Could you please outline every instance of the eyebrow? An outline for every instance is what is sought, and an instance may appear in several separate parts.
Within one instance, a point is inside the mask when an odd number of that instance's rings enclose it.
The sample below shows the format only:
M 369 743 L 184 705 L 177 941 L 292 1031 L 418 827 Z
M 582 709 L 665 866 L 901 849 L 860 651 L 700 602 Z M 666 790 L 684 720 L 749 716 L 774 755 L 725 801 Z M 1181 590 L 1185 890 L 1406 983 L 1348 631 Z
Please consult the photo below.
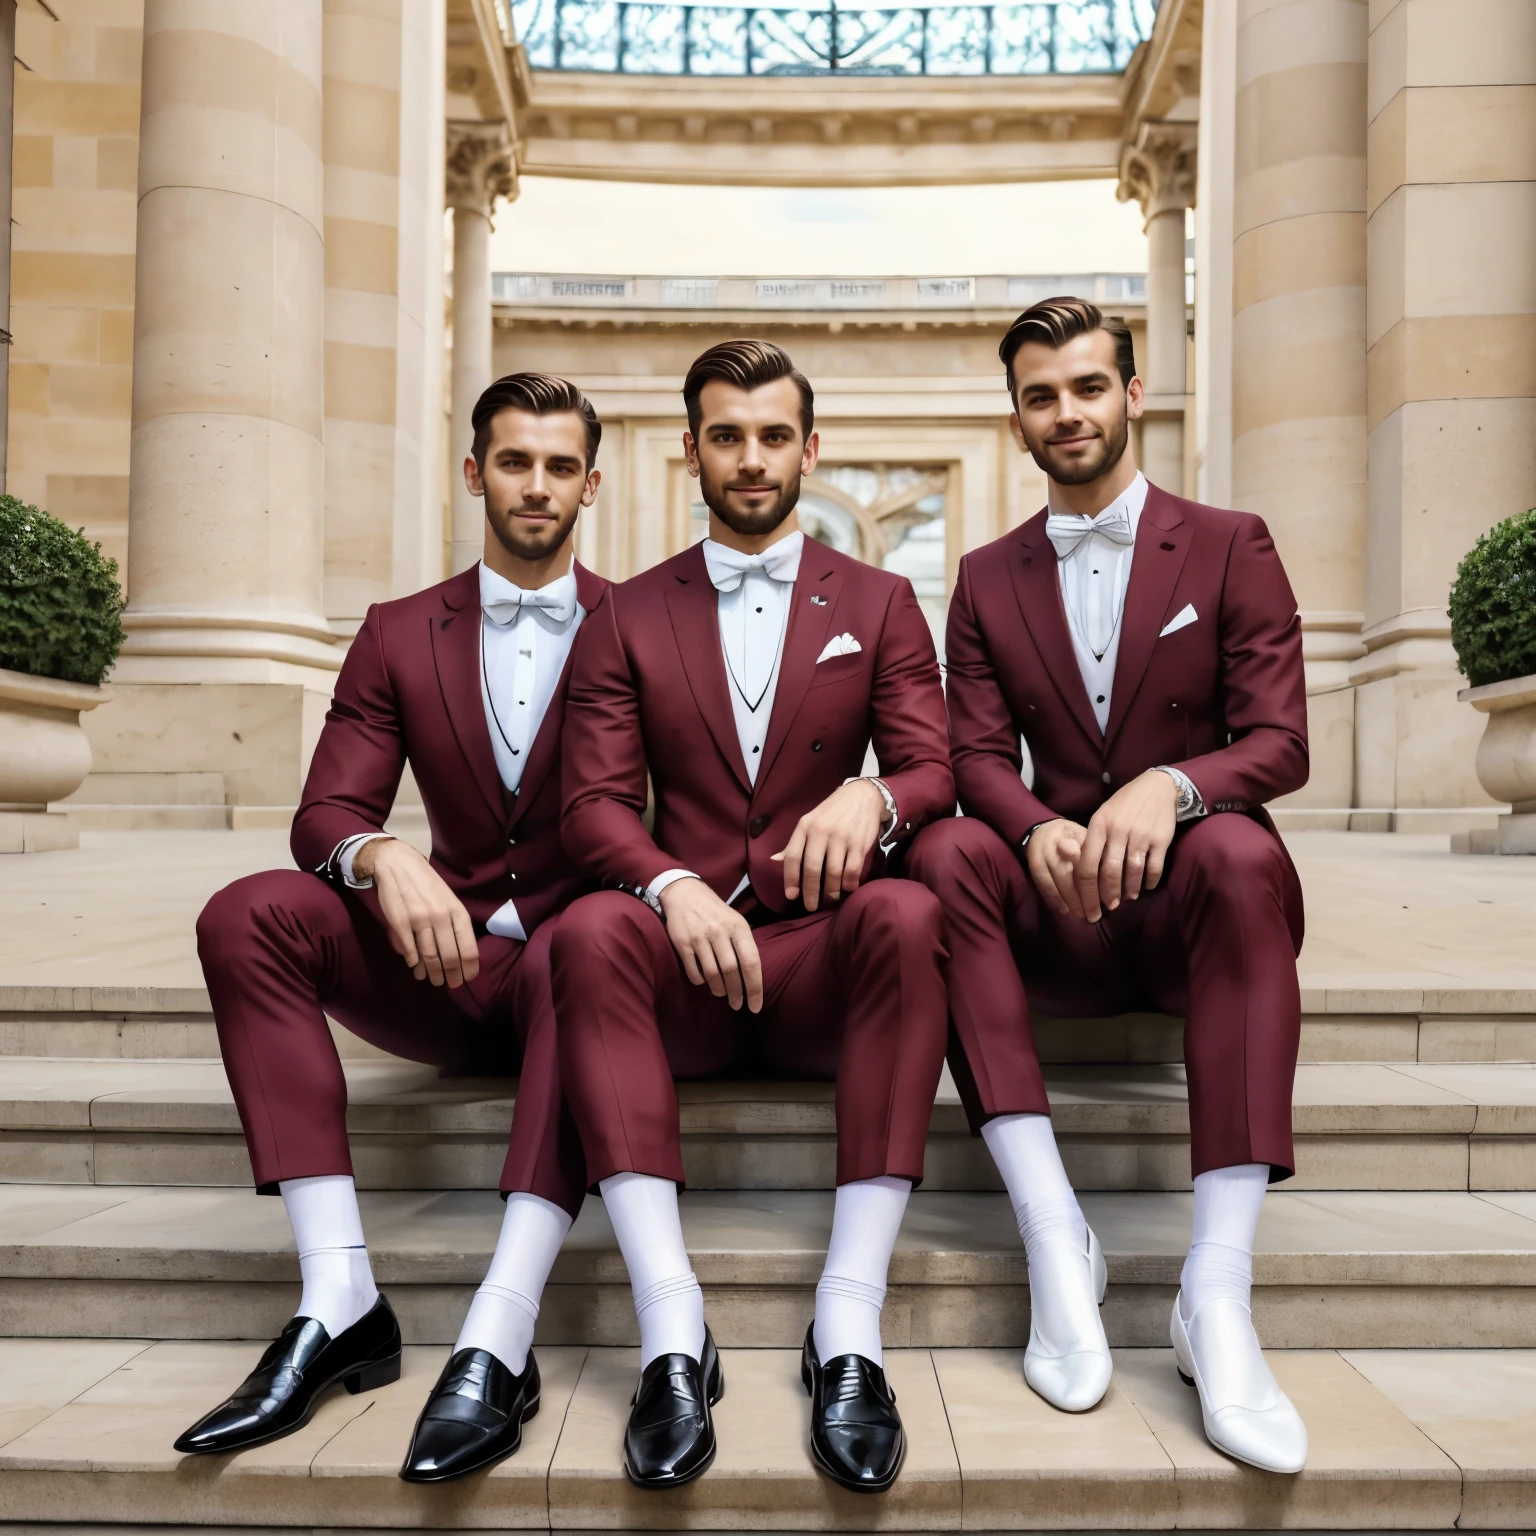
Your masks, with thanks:
M 1093 383 L 1109 383 L 1110 374 L 1101 370 L 1076 377 L 1070 382 L 1074 388 Z M 1033 383 L 1024 383 L 1020 388 L 1021 394 L 1028 394 L 1042 390 L 1055 394 L 1055 387 L 1042 381 Z
M 731 421 L 713 421 L 705 424 L 702 430 L 705 436 L 721 430 L 741 431 L 746 429 L 742 423 Z M 796 428 L 794 424 L 787 422 L 767 424 L 759 429 L 760 433 L 780 431 L 794 432 Z

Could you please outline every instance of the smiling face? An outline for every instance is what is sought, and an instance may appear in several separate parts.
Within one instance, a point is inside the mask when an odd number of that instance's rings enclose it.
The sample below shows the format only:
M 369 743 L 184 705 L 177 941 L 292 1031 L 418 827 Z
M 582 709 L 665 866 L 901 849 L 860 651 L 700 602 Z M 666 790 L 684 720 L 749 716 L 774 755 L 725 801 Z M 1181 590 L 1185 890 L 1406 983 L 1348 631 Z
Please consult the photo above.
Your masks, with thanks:
M 818 451 L 817 433 L 802 437 L 800 392 L 792 378 L 783 377 L 749 391 L 717 379 L 707 382 L 699 395 L 699 432 L 683 434 L 689 472 L 699 478 L 702 497 L 710 510 L 731 532 L 748 539 L 763 538 L 777 530 L 797 507 L 803 476 L 814 472 Z
M 1104 330 L 1093 330 L 1069 339 L 1059 349 L 1033 340 L 1019 347 L 1012 360 L 1016 411 L 1010 423 L 1017 438 L 1051 480 L 1061 485 L 1084 485 L 1112 473 L 1125 455 L 1129 440 L 1129 423 L 1143 414 L 1142 381 L 1134 376 L 1128 387 L 1123 385 L 1117 370 L 1114 339 Z
M 463 468 L 470 492 L 484 497 L 487 529 L 511 557 L 526 561 L 542 561 L 556 553 L 569 537 L 581 508 L 594 501 L 601 476 L 586 466 L 587 434 L 584 419 L 574 411 L 538 414 L 507 407 L 493 417 L 482 467 L 468 457 Z

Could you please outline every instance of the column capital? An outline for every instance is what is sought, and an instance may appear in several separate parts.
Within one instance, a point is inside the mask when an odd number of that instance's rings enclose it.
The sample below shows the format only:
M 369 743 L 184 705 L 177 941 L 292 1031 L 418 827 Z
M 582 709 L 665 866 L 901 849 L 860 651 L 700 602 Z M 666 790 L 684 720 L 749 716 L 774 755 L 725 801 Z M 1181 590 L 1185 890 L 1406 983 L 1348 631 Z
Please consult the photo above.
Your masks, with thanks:
M 1122 150 L 1117 198 L 1122 201 L 1136 200 L 1148 221 L 1162 213 L 1192 207 L 1195 200 L 1198 123 L 1182 121 L 1143 120 L 1134 140 Z
M 516 152 L 509 126 L 503 121 L 449 120 L 447 126 L 445 195 L 447 207 L 481 213 L 488 218 L 498 197 L 515 198 L 518 191 Z

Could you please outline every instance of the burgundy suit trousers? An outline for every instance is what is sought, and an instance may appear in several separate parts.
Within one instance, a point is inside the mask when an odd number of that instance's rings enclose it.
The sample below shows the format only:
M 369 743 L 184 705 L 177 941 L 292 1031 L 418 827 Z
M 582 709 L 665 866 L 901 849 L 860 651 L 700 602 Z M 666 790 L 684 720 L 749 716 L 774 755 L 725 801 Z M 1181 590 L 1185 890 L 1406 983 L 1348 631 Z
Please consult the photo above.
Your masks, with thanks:
M 562 1108 L 548 961 L 555 920 L 542 924 L 527 943 L 487 935 L 479 939 L 480 972 L 475 980 L 453 991 L 413 979 L 365 902 L 306 872 L 274 871 L 239 879 L 210 898 L 197 923 L 198 949 L 211 999 L 223 1060 L 245 1133 L 256 1185 L 268 1194 L 284 1179 L 353 1172 L 346 1129 L 347 1087 L 326 1014 L 360 1037 L 395 1056 L 439 1066 L 447 1073 L 510 1074 L 522 1069 L 501 1191 L 530 1191 L 576 1215 L 584 1197 L 584 1168 L 574 1123 Z
M 947 1034 L 939 905 L 925 888 L 901 879 L 879 879 L 862 886 L 834 908 L 755 929 L 764 978 L 764 1010 L 755 1016 L 687 980 L 660 917 L 627 893 L 603 892 L 581 898 L 563 913 L 551 952 L 564 1088 L 581 1134 L 590 1184 L 625 1170 L 684 1182 L 675 1079 L 729 1073 L 836 1081 L 838 1184 L 887 1175 L 921 1181 L 926 1140 Z
M 1216 814 L 1180 829 L 1158 887 L 1091 924 L 1050 912 L 1016 853 L 988 825 L 972 817 L 939 822 L 920 832 L 907 861 L 907 874 L 935 891 L 944 913 L 953 1072 L 974 1127 L 997 1114 L 1050 1111 L 1029 1023 L 1029 1009 L 1052 1017 L 1092 1017 L 1152 1009 L 1184 1016 L 1193 1174 L 1247 1163 L 1269 1163 L 1279 1178 L 1294 1172 L 1290 1105 L 1301 1026 L 1296 960 L 1303 934 L 1300 895 L 1275 836 L 1245 815 Z

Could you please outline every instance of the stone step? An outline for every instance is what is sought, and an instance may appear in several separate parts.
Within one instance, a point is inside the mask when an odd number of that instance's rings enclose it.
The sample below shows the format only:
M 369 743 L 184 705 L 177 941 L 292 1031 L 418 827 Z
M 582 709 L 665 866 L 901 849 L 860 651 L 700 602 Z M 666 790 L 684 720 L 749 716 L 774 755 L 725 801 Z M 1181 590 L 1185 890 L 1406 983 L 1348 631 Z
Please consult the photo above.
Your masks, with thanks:
M 1515 1190 L 1536 1188 L 1536 1067 L 1520 1064 L 1323 1063 L 1299 1067 L 1294 1100 L 1298 1171 L 1292 1189 Z M 60 1184 L 249 1186 L 250 1165 L 223 1069 L 219 1061 L 49 1059 L 0 1057 L 0 1181 Z M 427 1067 L 382 1057 L 345 1062 L 351 1094 L 350 1127 L 358 1186 L 367 1189 L 490 1189 L 499 1181 L 516 1089 L 515 1080 L 446 1080 Z M 680 1085 L 685 1162 L 694 1189 L 825 1189 L 834 1182 L 836 1114 L 829 1084 L 707 1082 Z M 1047 1078 L 1064 1159 L 1077 1188 L 1088 1190 L 1189 1188 L 1187 1089 L 1181 1064 L 1051 1068 Z M 926 1187 L 931 1190 L 987 1190 L 1001 1187 L 983 1143 L 970 1136 L 957 1093 L 945 1076 L 930 1132 Z
M 1536 1062 L 1536 988 L 1515 985 L 1434 989 L 1392 985 L 1390 976 L 1360 975 L 1356 985 L 1308 985 L 1303 972 L 1301 1055 L 1303 1061 L 1426 1062 Z M 196 985 L 0 985 L 0 1055 L 150 1058 L 212 1057 L 218 1050 L 206 988 Z M 1053 1064 L 1161 1064 L 1182 1060 L 1182 1021 L 1160 1013 L 1132 1013 L 1104 1019 L 1058 1019 L 1035 1015 L 1033 1027 L 1041 1060 Z M 382 1054 L 343 1029 L 333 1026 L 342 1056 L 371 1060 Z
M 0 1185 L 0 1333 L 24 1337 L 260 1338 L 274 1336 L 297 1302 L 297 1260 L 281 1203 L 243 1190 Z M 1266 1200 L 1255 1265 L 1255 1314 L 1267 1343 L 1280 1348 L 1470 1348 L 1536 1345 L 1536 1194 L 1276 1192 Z M 1028 1337 L 1027 1269 L 1011 1211 L 1002 1194 L 918 1191 L 912 1198 L 890 1274 L 884 1333 L 892 1347 L 1021 1347 Z M 682 1201 L 685 1232 L 717 1337 L 723 1345 L 784 1348 L 798 1345 L 810 1317 L 831 1223 L 832 1192 L 688 1191 Z M 413 1343 L 451 1343 L 495 1245 L 502 1207 L 494 1192 L 364 1192 L 361 1202 L 375 1270 Z M 1104 1321 L 1113 1345 L 1142 1348 L 1162 1344 L 1190 1228 L 1192 1197 L 1178 1192 L 1085 1194 L 1083 1206 L 1105 1249 L 1111 1279 Z M 630 1288 L 601 1203 L 590 1198 L 557 1263 L 539 1319 L 540 1340 L 557 1345 L 625 1345 L 636 1339 Z
M 408 1348 L 400 1382 L 356 1397 L 334 1392 L 303 1431 L 247 1454 L 207 1460 L 178 1458 L 171 1441 L 255 1363 L 250 1344 L 68 1340 L 0 1341 L 0 1520 L 272 1528 L 662 1530 L 985 1530 L 1528 1528 L 1536 1518 L 1536 1356 L 1530 1352 L 1274 1351 L 1270 1361 L 1310 1428 L 1309 1467 L 1295 1479 L 1266 1475 L 1224 1459 L 1203 1438 L 1195 1393 L 1180 1382 L 1166 1347 L 1117 1351 L 1115 1379 L 1103 1403 L 1088 1415 L 1057 1414 L 1023 1385 L 1016 1351 L 893 1349 L 885 1357 L 909 1438 L 907 1461 L 893 1490 L 876 1498 L 846 1494 L 815 1473 L 807 1443 L 808 1409 L 794 1350 L 724 1350 L 727 1391 L 716 1412 L 719 1457 L 701 1480 L 672 1494 L 634 1490 L 620 1471 L 620 1441 L 638 1361 L 631 1349 L 541 1349 L 542 1403 L 518 1454 L 487 1473 L 437 1488 L 402 1484 L 395 1475 L 415 1420 L 447 1349 Z

